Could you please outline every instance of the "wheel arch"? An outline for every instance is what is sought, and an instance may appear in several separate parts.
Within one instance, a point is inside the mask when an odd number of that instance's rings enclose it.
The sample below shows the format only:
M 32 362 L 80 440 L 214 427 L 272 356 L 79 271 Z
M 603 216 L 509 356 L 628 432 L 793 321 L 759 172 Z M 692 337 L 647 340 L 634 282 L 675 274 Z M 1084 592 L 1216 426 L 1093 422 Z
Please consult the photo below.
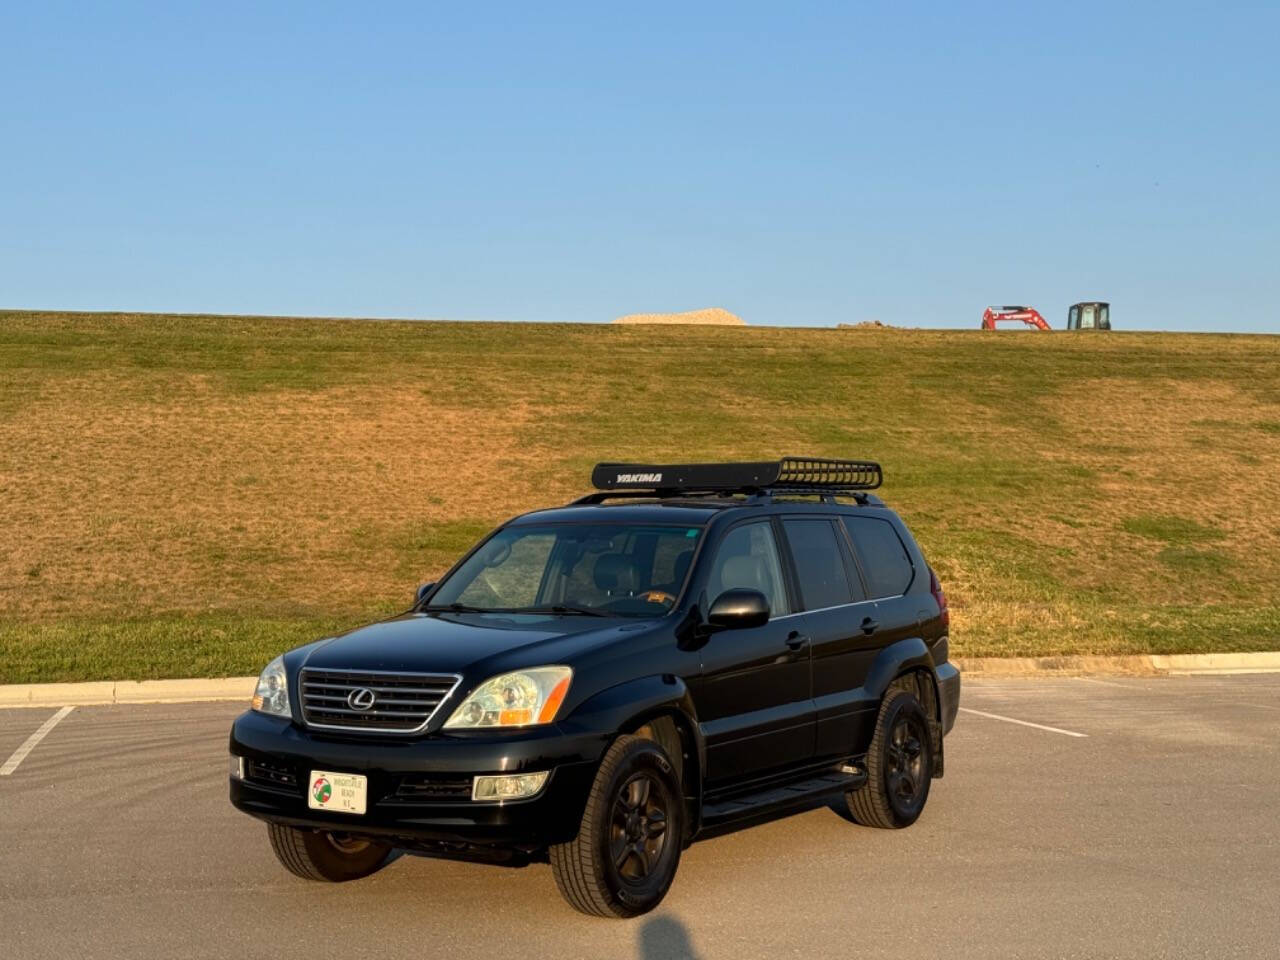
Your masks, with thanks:
M 706 759 L 706 748 L 690 694 L 683 680 L 671 675 L 659 675 L 631 680 L 597 693 L 576 710 L 569 722 L 582 722 L 606 734 L 607 745 L 621 735 L 638 733 L 660 744 L 679 768 L 682 792 L 686 803 L 690 836 L 696 831 L 700 822 L 703 778 Z
M 890 689 L 905 689 L 914 694 L 928 713 L 934 758 L 934 776 L 942 777 L 944 768 L 941 692 L 933 662 L 927 646 L 921 638 L 907 638 L 883 648 L 874 661 L 868 676 L 867 689 L 881 700 Z
M 644 737 L 658 743 L 677 766 L 682 794 L 685 803 L 690 837 L 695 832 L 700 818 L 702 790 L 702 761 L 705 751 L 700 745 L 701 739 L 696 723 L 686 714 L 673 706 L 669 706 L 633 719 L 621 733 Z

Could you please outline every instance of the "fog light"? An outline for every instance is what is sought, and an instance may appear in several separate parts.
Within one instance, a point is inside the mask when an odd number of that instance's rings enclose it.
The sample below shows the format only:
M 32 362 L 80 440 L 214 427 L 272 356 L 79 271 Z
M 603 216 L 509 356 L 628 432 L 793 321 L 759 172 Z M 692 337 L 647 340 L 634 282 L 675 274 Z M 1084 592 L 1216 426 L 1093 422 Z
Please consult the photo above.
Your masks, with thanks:
M 548 771 L 528 774 L 491 776 L 478 776 L 474 778 L 472 799 L 476 801 L 501 801 L 527 798 L 536 795 L 542 788 L 548 777 Z
M 245 776 L 244 761 L 243 757 L 233 755 L 229 757 L 228 772 L 231 779 L 243 780 Z

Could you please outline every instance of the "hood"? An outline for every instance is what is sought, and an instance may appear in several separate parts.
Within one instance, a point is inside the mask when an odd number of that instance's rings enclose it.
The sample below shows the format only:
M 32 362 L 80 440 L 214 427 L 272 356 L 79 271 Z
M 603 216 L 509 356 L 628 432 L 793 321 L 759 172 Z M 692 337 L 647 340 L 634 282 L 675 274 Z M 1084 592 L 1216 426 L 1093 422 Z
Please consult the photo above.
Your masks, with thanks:
M 571 662 L 575 656 L 623 634 L 629 634 L 650 624 L 646 621 L 624 621 L 577 617 L 550 617 L 525 615 L 427 614 L 414 613 L 366 626 L 314 645 L 301 665 L 335 669 L 463 674 L 482 661 L 497 659 L 496 669 L 505 670 L 551 663 Z

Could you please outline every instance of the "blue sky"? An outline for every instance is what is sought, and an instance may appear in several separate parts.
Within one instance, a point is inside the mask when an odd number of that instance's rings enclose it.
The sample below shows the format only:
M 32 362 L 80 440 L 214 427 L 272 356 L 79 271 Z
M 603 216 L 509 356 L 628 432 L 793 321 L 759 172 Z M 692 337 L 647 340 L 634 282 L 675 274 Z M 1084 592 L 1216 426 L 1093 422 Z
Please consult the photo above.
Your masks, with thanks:
M 42 4 L 8 4 L 0 15 L 0 306 L 548 321 L 606 321 L 622 313 L 724 306 L 756 324 L 821 325 L 877 319 L 890 324 L 975 327 L 985 303 L 1031 303 L 1061 327 L 1070 301 L 1109 298 L 1117 328 L 1280 332 L 1280 6 L 1204 4 L 388 4 Z

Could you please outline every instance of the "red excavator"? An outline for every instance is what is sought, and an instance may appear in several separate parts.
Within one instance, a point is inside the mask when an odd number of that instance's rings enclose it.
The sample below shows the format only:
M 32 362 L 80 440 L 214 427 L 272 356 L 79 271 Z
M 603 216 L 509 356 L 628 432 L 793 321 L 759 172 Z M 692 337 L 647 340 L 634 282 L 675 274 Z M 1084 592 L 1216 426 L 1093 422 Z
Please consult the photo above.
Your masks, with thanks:
M 1020 321 L 1028 326 L 1036 329 L 1048 331 L 1052 328 L 1039 312 L 1033 308 L 1022 306 L 1010 305 L 1008 306 L 988 306 L 982 315 L 981 329 L 988 330 L 996 330 L 999 322 Z

